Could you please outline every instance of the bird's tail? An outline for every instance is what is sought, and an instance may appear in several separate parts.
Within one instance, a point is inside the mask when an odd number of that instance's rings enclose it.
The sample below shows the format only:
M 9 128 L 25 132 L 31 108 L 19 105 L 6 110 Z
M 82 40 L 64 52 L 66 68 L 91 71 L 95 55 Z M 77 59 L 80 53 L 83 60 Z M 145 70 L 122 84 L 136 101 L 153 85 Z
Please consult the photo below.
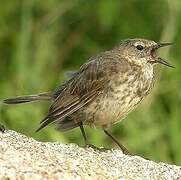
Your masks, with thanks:
M 46 93 L 42 93 L 34 95 L 20 96 L 13 98 L 6 99 L 2 101 L 1 102 L 1 103 L 6 104 L 16 104 L 25 103 L 41 100 L 52 100 L 53 98 L 53 93 L 51 92 L 44 92 Z

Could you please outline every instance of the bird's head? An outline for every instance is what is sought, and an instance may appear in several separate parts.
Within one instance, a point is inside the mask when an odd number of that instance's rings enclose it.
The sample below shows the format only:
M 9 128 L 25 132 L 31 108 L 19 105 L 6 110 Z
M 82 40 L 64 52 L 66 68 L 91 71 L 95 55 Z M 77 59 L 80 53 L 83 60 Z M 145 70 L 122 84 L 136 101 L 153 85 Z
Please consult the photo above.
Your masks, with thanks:
M 126 39 L 128 40 L 123 40 L 120 44 L 118 48 L 120 52 L 120 54 L 124 56 L 127 60 L 136 65 L 143 66 L 141 65 L 149 64 L 154 65 L 159 63 L 160 64 L 173 68 L 173 66 L 171 65 L 166 61 L 157 55 L 156 50 L 162 47 L 172 45 L 172 43 L 157 43 L 151 40 L 143 39 Z

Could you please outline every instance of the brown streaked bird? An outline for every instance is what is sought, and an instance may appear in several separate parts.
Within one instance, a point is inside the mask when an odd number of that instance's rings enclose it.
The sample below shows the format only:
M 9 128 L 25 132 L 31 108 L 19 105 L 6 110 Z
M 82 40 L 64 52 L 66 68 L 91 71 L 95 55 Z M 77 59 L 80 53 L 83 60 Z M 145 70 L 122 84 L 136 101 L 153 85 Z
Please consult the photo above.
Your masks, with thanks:
M 73 73 L 69 80 L 65 81 L 62 85 L 52 92 L 48 92 L 39 94 L 12 98 L 4 100 L 3 103 L 8 104 L 12 104 L 25 103 L 40 100 L 49 100 L 53 101 L 47 116 L 41 121 L 41 126 L 36 130 L 39 131 L 51 123 L 56 123 L 59 130 L 63 132 L 78 127 L 80 127 L 86 145 L 90 145 L 88 141 L 84 130 L 83 125 L 90 125 L 101 126 L 105 133 L 122 149 L 124 153 L 129 154 L 128 150 L 115 139 L 107 130 L 111 125 L 124 119 L 130 111 L 136 108 L 139 103 L 148 95 L 154 84 L 154 64 L 162 64 L 170 67 L 174 67 L 161 58 L 156 53 L 156 49 L 170 45 L 172 43 L 157 43 L 151 40 L 143 39 L 129 39 L 121 41 L 120 44 L 111 50 L 103 52 L 94 57 L 90 58 L 87 63 L 83 64 L 77 72 Z

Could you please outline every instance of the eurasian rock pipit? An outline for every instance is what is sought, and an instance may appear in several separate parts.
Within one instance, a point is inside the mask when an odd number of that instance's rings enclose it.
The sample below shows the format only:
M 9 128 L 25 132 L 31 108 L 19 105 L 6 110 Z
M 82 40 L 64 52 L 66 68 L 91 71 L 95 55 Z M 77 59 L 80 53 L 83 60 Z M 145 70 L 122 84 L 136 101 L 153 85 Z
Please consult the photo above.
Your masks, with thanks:
M 103 52 L 94 57 L 90 58 L 86 63 L 81 66 L 79 70 L 72 75 L 69 80 L 66 81 L 54 91 L 33 95 L 18 97 L 4 100 L 3 103 L 8 104 L 12 104 L 25 103 L 40 100 L 49 100 L 53 101 L 47 116 L 41 121 L 41 125 L 37 130 L 37 132 L 49 124 L 56 123 L 59 130 L 62 131 L 66 131 L 78 127 L 80 127 L 82 133 L 86 144 L 89 144 L 84 130 L 83 125 L 90 125 L 101 126 L 106 134 L 122 149 L 124 153 L 128 153 L 127 149 L 116 140 L 107 130 L 111 125 L 124 119 L 127 115 L 130 112 L 148 95 L 154 84 L 154 64 L 162 64 L 170 67 L 174 67 L 170 65 L 156 54 L 156 49 L 172 44 L 170 43 L 157 43 L 153 41 L 145 39 L 128 39 L 123 41 L 117 46 L 111 50 Z

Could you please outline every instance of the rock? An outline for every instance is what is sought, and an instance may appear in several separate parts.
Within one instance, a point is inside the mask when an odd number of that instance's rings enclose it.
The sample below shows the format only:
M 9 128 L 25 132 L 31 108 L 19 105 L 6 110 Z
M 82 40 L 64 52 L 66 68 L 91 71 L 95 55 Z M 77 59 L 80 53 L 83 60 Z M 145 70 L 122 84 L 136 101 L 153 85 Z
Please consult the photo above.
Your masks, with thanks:
M 177 180 L 181 179 L 181 167 L 173 165 L 169 165 L 164 163 L 156 163 L 152 161 L 146 160 L 140 157 L 136 156 L 131 157 L 123 154 L 121 150 L 115 150 L 103 152 L 96 151 L 91 148 L 84 149 L 74 144 L 67 144 L 39 142 L 33 139 L 10 130 L 3 133 L 0 132 L 0 179 L 24 179 L 28 180 L 49 179 L 59 179 L 64 180 L 85 179 L 87 180 L 98 179 L 102 180 L 107 179 L 127 179 L 140 180 L 173 179 Z

